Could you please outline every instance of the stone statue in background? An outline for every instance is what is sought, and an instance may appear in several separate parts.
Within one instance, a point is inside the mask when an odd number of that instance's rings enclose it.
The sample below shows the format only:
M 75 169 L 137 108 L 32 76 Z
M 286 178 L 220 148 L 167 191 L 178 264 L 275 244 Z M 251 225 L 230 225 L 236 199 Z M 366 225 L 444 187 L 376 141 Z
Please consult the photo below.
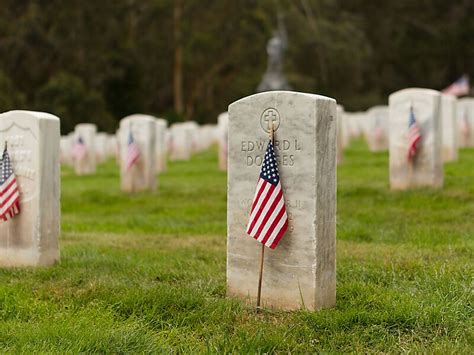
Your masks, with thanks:
M 280 90 L 291 90 L 292 88 L 288 83 L 283 73 L 283 63 L 284 53 L 287 47 L 287 36 L 286 29 L 283 22 L 283 18 L 280 14 L 278 17 L 278 30 L 274 31 L 273 37 L 269 40 L 267 44 L 268 64 L 266 72 L 264 75 L 262 80 L 257 89 L 257 92 Z

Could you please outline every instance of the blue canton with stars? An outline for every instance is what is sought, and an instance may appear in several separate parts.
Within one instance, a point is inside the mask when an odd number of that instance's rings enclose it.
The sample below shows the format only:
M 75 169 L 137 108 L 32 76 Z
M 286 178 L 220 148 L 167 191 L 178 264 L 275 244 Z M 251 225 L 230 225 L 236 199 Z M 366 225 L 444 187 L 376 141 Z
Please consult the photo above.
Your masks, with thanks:
M 5 150 L 3 154 L 2 160 L 0 160 L 0 185 L 1 185 L 6 181 L 7 181 L 9 177 L 13 174 L 13 170 L 11 164 L 11 162 L 8 154 L 6 150 Z
M 277 185 L 279 181 L 279 176 L 277 162 L 272 142 L 270 141 L 267 148 L 266 152 L 260 175 L 260 177 L 269 183 L 274 184 L 272 185 Z

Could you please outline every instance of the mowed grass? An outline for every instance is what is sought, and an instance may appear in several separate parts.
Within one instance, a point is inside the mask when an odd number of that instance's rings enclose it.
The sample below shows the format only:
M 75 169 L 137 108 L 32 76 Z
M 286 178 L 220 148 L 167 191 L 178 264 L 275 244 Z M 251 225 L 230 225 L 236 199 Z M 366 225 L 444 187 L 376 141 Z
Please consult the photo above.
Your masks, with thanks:
M 76 177 L 68 167 L 62 170 L 62 212 L 61 263 L 49 268 L 0 270 L 0 352 L 229 352 L 244 353 L 267 352 L 425 352 L 472 353 L 474 348 L 473 297 L 474 253 L 474 150 L 461 151 L 459 162 L 446 165 L 445 188 L 439 191 L 424 189 L 406 192 L 391 192 L 388 188 L 388 155 L 369 153 L 362 142 L 356 142 L 346 151 L 344 164 L 338 168 L 337 307 L 319 312 L 300 311 L 292 312 L 269 310 L 259 314 L 242 302 L 225 298 L 226 226 L 226 174 L 218 172 L 215 149 L 199 155 L 189 162 L 170 163 L 168 171 L 160 177 L 158 192 L 130 196 L 120 192 L 118 169 L 113 161 L 101 166 L 96 176 Z

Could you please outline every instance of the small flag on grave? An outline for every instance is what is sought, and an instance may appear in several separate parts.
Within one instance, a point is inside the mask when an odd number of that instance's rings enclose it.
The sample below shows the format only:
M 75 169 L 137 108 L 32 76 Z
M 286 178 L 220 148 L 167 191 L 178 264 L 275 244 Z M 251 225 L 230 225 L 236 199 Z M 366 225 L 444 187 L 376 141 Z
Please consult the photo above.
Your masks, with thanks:
M 256 190 L 255 196 L 251 205 L 250 218 L 247 228 L 247 233 L 259 242 L 272 249 L 276 247 L 288 227 L 288 219 L 280 180 L 277 163 L 272 141 L 269 141 Z
M 412 162 L 418 151 L 418 144 L 422 137 L 420 127 L 419 127 L 414 114 L 413 108 L 411 105 L 410 110 L 408 128 L 409 129 L 408 134 L 408 161 Z
M 133 135 L 133 134 L 130 129 L 128 140 L 128 146 L 126 160 L 125 166 L 125 170 L 128 171 L 139 159 L 141 155 L 140 149 L 138 145 L 135 141 Z
M 470 90 L 469 85 L 469 78 L 467 75 L 463 75 L 457 80 L 442 91 L 443 94 L 449 94 L 457 96 L 461 96 L 468 95 Z
M 78 161 L 82 161 L 86 156 L 87 152 L 87 148 L 81 136 L 79 136 L 73 147 L 72 154 L 73 158 L 77 160 Z
M 17 182 L 15 174 L 14 174 L 11 162 L 7 149 L 7 145 L 5 143 L 5 149 L 3 153 L 2 159 L 0 162 L 0 219 L 7 221 L 20 213 L 20 196 Z

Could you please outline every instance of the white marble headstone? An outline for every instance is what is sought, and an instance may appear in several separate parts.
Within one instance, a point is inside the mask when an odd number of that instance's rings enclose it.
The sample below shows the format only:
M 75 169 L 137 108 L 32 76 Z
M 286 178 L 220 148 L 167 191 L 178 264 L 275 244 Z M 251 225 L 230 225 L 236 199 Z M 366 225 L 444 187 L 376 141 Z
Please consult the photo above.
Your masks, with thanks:
M 392 189 L 405 189 L 413 187 L 442 187 L 443 183 L 442 139 L 441 128 L 441 97 L 440 92 L 428 89 L 410 88 L 401 90 L 390 95 L 389 99 L 390 121 L 390 185 Z M 418 152 L 412 163 L 408 159 L 409 136 L 409 124 L 410 106 L 412 106 L 417 123 L 420 128 L 422 138 L 418 145 Z
M 458 142 L 457 119 L 457 115 L 456 111 L 457 107 L 457 100 L 455 96 L 443 94 L 441 97 L 441 115 L 442 137 L 442 151 L 443 161 L 446 162 L 456 161 L 458 158 Z
M 60 165 L 59 158 L 60 122 L 58 117 L 46 113 L 27 111 L 10 111 L 0 115 L 0 144 L 3 149 L 4 141 L 8 141 L 8 150 L 16 177 L 20 193 L 20 214 L 5 222 L 0 219 L 0 266 L 43 266 L 50 265 L 58 261 L 60 256 L 58 242 L 60 231 Z
M 120 122 L 120 128 L 121 170 L 121 188 L 123 192 L 155 191 L 157 180 L 156 177 L 156 152 L 155 145 L 156 125 L 155 118 L 151 116 L 139 114 L 135 114 L 123 118 Z M 130 169 L 126 170 L 127 153 L 129 146 L 128 142 L 131 130 L 135 142 L 138 146 L 140 151 L 140 158 Z
M 88 175 L 96 173 L 96 164 L 97 164 L 95 143 L 97 130 L 97 125 L 88 123 L 84 123 L 82 124 L 78 124 L 75 128 L 74 143 L 75 145 L 80 136 L 81 137 L 86 147 L 87 151 L 85 158 L 81 160 L 77 159 L 74 159 L 74 165 L 75 171 L 77 175 Z
M 474 98 L 466 97 L 468 98 L 462 98 L 458 100 L 457 109 L 457 119 L 458 129 L 457 129 L 459 141 L 459 147 L 463 148 L 474 147 Z
M 99 132 L 98 134 L 97 132 L 95 139 L 96 159 L 97 163 L 102 163 L 106 161 L 108 157 L 107 154 L 107 134 L 103 132 Z
M 165 135 L 167 127 L 167 120 L 160 118 L 155 119 L 156 125 L 156 142 L 155 146 L 156 150 L 156 167 L 157 173 L 165 172 L 167 168 L 167 151 L 166 140 Z
M 273 250 L 266 248 L 263 279 L 262 298 L 263 305 L 286 309 L 297 309 L 304 308 L 312 310 L 334 306 L 336 299 L 336 246 L 335 242 L 336 190 L 336 101 L 330 98 L 316 95 L 282 91 L 272 91 L 249 96 L 233 103 L 229 107 L 228 197 L 227 292 L 229 296 L 255 300 L 258 280 L 261 244 L 246 234 L 250 207 L 255 191 L 268 140 L 268 123 L 273 120 L 276 129 L 274 146 L 278 157 L 280 174 L 289 220 L 289 227 L 278 246 Z
M 343 160 L 344 140 L 344 126 L 343 128 L 344 107 L 341 105 L 337 105 L 337 164 L 341 164 Z
M 371 108 L 367 111 L 367 122 L 368 128 L 366 131 L 366 138 L 368 146 L 370 151 L 375 152 L 380 152 L 388 150 L 389 142 L 388 130 L 389 126 L 389 110 L 388 106 L 381 106 L 375 106 Z
M 60 139 L 60 163 L 66 165 L 70 165 L 72 161 L 71 156 L 72 145 L 72 141 L 69 136 L 61 136 Z
M 219 170 L 223 171 L 227 170 L 228 136 L 228 131 L 229 121 L 228 123 L 229 117 L 228 112 L 224 112 L 218 115 L 218 156 Z
M 189 127 L 183 123 L 174 123 L 170 128 L 170 159 L 174 161 L 183 160 L 188 160 L 191 158 L 192 150 L 193 139 L 192 134 L 192 129 L 189 129 Z

